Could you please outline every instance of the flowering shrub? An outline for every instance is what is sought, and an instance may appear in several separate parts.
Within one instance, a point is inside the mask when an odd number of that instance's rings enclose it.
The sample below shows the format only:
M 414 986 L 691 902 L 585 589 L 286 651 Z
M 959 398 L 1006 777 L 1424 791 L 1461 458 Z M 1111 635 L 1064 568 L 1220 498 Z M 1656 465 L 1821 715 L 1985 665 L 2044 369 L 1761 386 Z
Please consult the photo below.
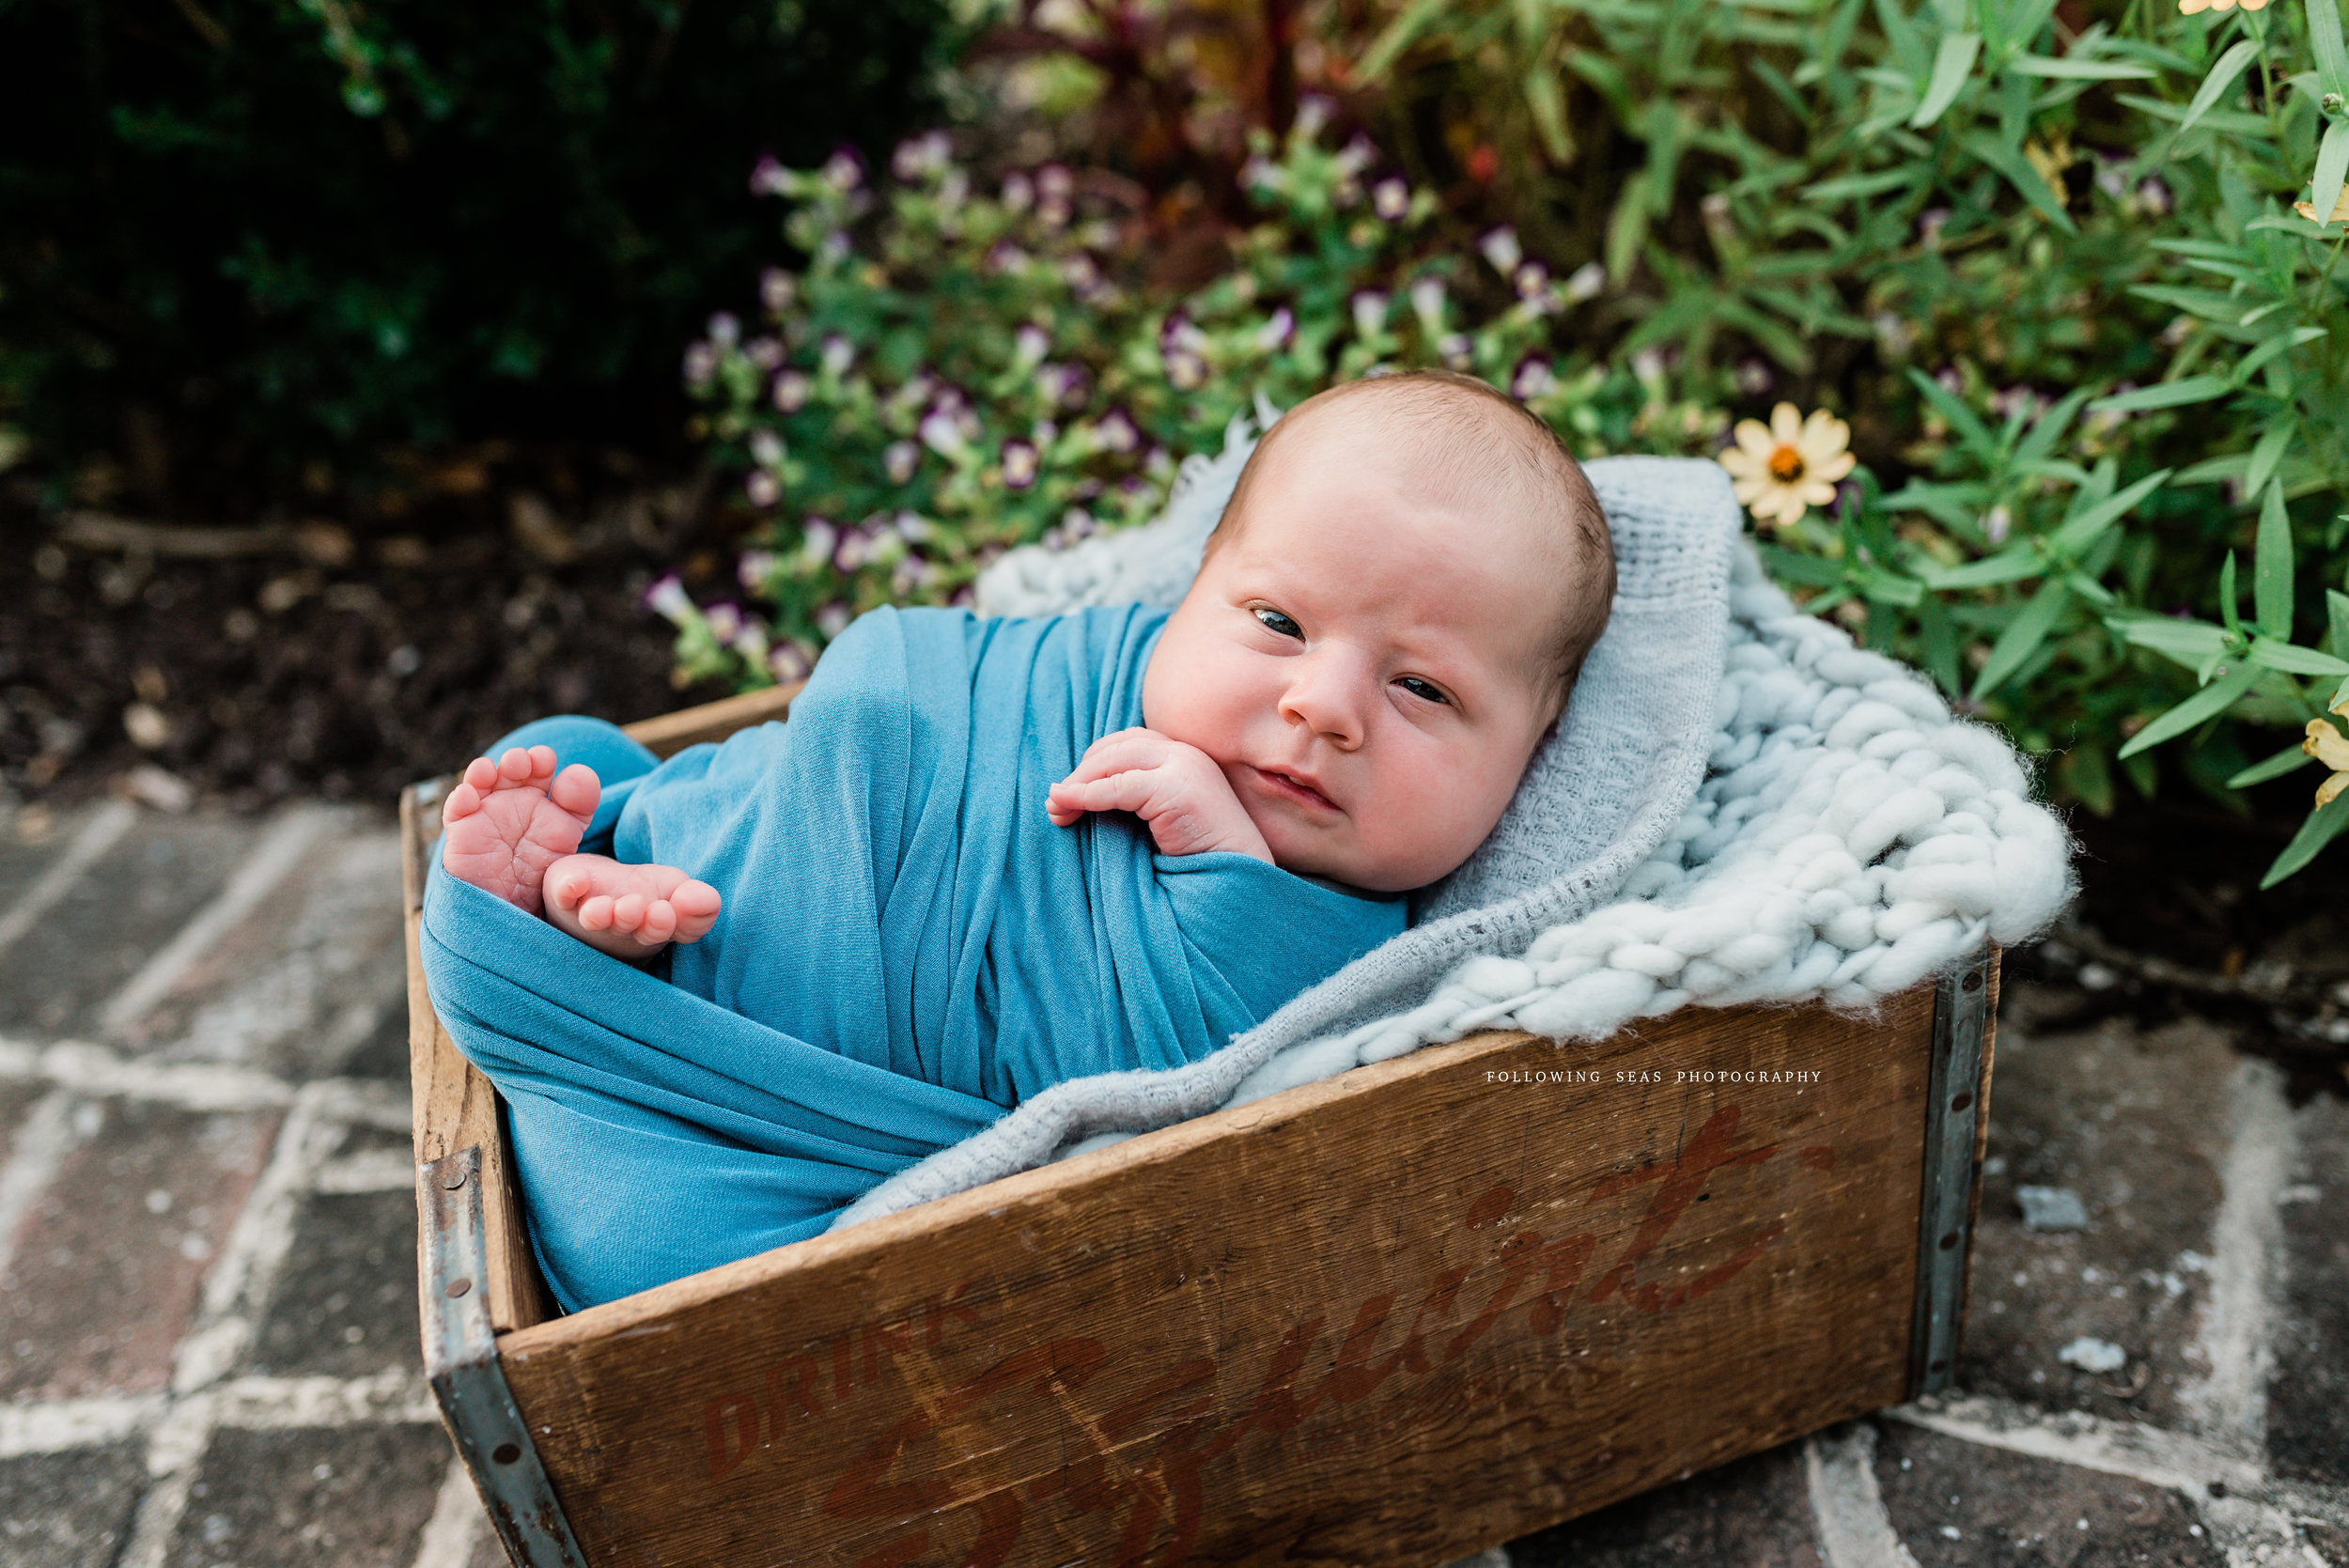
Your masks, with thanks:
M 753 328 L 722 315 L 686 354 L 686 380 L 708 400 L 703 429 L 741 467 L 745 500 L 773 519 L 739 559 L 740 587 L 753 603 L 695 607 L 673 580 L 655 585 L 656 606 L 679 625 L 682 669 L 752 684 L 796 678 L 852 615 L 880 602 L 956 602 L 984 563 L 1017 542 L 1061 544 L 1152 516 L 1164 502 L 1177 454 L 1214 449 L 1259 393 L 1280 408 L 1377 365 L 1451 365 L 1508 387 L 1591 453 L 1669 426 L 1674 449 L 1701 451 L 1721 415 L 1660 403 L 1661 370 L 1610 373 L 1589 356 L 1557 357 L 1551 344 L 1599 289 L 1595 270 L 1560 280 L 1497 229 L 1470 260 L 1444 255 L 1432 240 L 1433 197 L 1379 170 L 1366 142 L 1330 147 L 1312 104 L 1275 159 L 1268 140 L 1244 176 L 1271 216 L 1241 237 L 1229 272 L 1183 301 L 1154 300 L 1133 286 L 1143 242 L 1131 216 L 1063 166 L 1016 172 L 981 193 L 937 133 L 903 145 L 881 190 L 848 153 L 813 172 L 761 165 L 754 182 L 794 200 L 787 231 L 810 262 L 801 273 L 770 271 L 761 284 L 766 320 Z
M 2141 0 L 2103 21 L 2068 20 L 2050 0 L 1782 0 L 1664 8 L 1610 0 L 1532 13 L 1500 0 L 1414 0 L 1360 60 L 1355 112 L 1392 132 L 1401 166 L 1432 178 L 1451 142 L 1519 219 L 1478 241 L 1361 140 L 1327 150 L 1315 113 L 1243 175 L 1267 221 L 1240 237 L 1227 275 L 1183 300 L 1154 300 L 1128 283 L 1136 226 L 1114 209 L 972 195 L 935 142 L 917 143 L 885 204 L 846 179 L 776 175 L 812 263 L 768 348 L 714 334 L 691 366 L 714 392 L 711 434 L 757 461 L 750 499 L 778 506 L 771 570 L 750 574 L 808 658 L 825 625 L 896 588 L 806 520 L 912 516 L 939 529 L 920 594 L 951 595 L 993 548 L 1125 521 L 1156 505 L 1170 452 L 1210 447 L 1253 387 L 1284 403 L 1374 364 L 1454 363 L 1517 392 L 1584 451 L 1723 452 L 1781 579 L 2049 759 L 2056 795 L 2109 812 L 2120 787 L 2156 790 L 2155 749 L 2175 741 L 2176 776 L 2218 798 L 2341 753 L 2326 710 L 2349 691 L 2348 519 L 2349 66 L 2338 0 L 2229 7 Z M 2349 822 L 2349 792 L 2333 792 L 2267 876 L 2289 875 Z M 761 411 L 790 375 L 826 388 L 791 425 Z M 941 413 L 972 427 L 958 458 L 923 436 Z M 825 343 L 871 379 L 821 384 Z M 1042 333 L 1037 361 L 1017 367 L 1021 325 Z M 1037 379 L 1081 376 L 1055 410 Z M 1125 451 L 1094 440 L 1103 422 L 1134 434 Z M 721 655 L 688 624 L 688 660 Z M 1445 127 L 1432 147 L 1414 115 Z

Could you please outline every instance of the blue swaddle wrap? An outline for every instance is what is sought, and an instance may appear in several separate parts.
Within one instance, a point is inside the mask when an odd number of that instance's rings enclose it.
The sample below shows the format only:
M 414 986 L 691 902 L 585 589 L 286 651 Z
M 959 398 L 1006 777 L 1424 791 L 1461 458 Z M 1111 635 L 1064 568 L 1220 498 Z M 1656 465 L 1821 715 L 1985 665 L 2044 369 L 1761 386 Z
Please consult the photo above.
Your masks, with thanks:
M 432 864 L 423 908 L 422 961 L 433 1003 L 459 1047 L 502 1091 L 540 1265 L 562 1304 L 572 1311 L 821 1232 L 839 1209 L 890 1174 L 961 1140 L 1053 1082 L 1118 1069 L 1174 1067 L 1203 1059 L 1300 991 L 1405 929 L 1405 900 L 1352 896 L 1235 853 L 1164 857 L 1137 818 L 1094 815 L 1065 830 L 1046 819 L 1046 793 L 1101 735 L 1142 723 L 1142 678 L 1168 611 L 1134 604 L 1038 619 L 980 619 L 962 610 L 875 610 L 830 646 L 790 717 L 661 762 L 594 721 L 549 721 L 507 738 L 596 766 L 606 789 L 582 849 L 677 866 L 717 887 L 726 902 L 712 932 L 664 955 L 667 977 L 612 959 Z

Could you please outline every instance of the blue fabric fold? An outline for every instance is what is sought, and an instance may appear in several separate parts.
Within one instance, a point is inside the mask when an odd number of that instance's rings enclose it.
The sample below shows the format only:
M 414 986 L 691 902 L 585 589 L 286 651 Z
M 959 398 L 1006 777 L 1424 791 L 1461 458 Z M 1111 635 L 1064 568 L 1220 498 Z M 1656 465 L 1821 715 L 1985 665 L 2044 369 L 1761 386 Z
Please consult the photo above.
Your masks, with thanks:
M 726 902 L 714 930 L 646 969 L 607 957 L 432 864 L 425 899 L 421 949 L 428 991 L 453 1039 L 504 1094 L 535 1248 L 556 1298 L 573 1311 L 821 1232 L 839 1209 L 890 1174 L 971 1135 L 1050 1084 L 1106 1071 L 1179 1066 L 1204 1058 L 1303 989 L 1405 928 L 1406 901 L 1352 896 L 1238 854 L 1160 856 L 1136 818 L 1096 815 L 1064 830 L 1047 820 L 1045 794 L 1100 736 L 1142 722 L 1142 679 L 1168 611 L 1123 605 L 1044 619 L 980 619 L 962 610 L 875 610 L 834 640 L 787 722 L 763 725 L 659 762 L 610 726 L 579 718 L 541 721 L 492 747 L 543 742 L 597 768 L 606 791 L 582 847 L 630 862 L 675 864 L 718 888 Z

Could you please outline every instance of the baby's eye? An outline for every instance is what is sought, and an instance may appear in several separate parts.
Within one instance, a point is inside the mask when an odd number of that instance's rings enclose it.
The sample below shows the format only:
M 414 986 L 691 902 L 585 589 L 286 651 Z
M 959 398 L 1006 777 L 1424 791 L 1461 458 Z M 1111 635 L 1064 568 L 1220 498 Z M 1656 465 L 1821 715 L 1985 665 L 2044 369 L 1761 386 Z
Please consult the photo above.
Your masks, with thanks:
M 1278 611 L 1268 608 L 1258 608 L 1253 613 L 1262 624 L 1278 634 L 1302 640 L 1302 629 L 1292 618 Z
M 1444 704 L 1448 702 L 1446 696 L 1430 683 L 1419 677 L 1403 676 L 1397 678 L 1395 683 L 1415 695 L 1431 702 Z

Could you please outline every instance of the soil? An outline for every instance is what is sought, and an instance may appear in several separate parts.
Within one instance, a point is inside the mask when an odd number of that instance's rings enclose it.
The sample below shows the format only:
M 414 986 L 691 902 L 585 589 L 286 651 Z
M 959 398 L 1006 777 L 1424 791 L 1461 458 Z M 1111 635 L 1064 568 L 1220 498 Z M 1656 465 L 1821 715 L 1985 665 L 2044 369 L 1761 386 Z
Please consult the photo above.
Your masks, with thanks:
M 292 796 L 390 804 L 405 784 L 452 768 L 517 723 L 552 712 L 580 712 L 627 722 L 728 693 L 716 685 L 681 689 L 671 682 L 671 627 L 641 603 L 647 583 L 678 562 L 713 580 L 731 565 L 708 484 L 690 474 L 648 479 L 622 459 L 587 465 L 566 454 L 495 455 L 441 464 L 432 482 L 333 514 L 247 528 L 179 529 L 93 510 L 44 515 L 23 487 L 0 498 L 0 790 L 60 804 L 115 790 L 175 810 L 206 803 L 253 811 Z

